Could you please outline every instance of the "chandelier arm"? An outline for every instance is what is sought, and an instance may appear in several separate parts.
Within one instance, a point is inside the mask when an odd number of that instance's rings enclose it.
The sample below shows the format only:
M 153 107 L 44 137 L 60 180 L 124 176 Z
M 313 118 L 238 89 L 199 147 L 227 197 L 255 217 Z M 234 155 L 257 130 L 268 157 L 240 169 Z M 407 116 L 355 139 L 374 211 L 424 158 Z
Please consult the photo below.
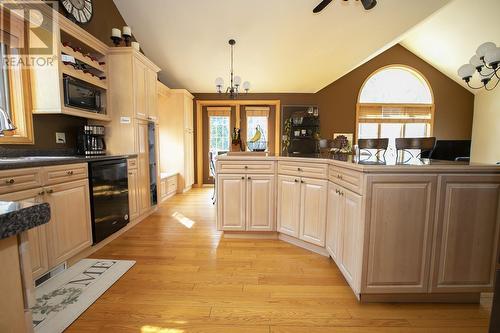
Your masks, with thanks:
M 500 79 L 499 80 L 498 79 L 496 83 L 492 88 L 488 88 L 485 84 L 485 88 L 487 91 L 491 91 L 493 90 L 499 85 Z
M 483 88 L 484 86 L 479 87 L 475 87 L 471 86 L 469 82 L 467 82 L 468 87 L 470 87 L 472 89 L 478 90 Z

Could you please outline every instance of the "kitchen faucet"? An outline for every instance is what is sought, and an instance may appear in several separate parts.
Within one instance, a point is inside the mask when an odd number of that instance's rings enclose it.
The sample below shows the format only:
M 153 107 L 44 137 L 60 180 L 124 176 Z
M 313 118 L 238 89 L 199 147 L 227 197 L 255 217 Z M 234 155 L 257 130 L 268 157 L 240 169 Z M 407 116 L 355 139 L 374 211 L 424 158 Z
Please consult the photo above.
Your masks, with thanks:
M 4 131 L 11 131 L 16 129 L 17 128 L 13 125 L 11 120 L 9 116 L 6 111 L 1 108 L 0 109 L 0 136 L 4 136 Z

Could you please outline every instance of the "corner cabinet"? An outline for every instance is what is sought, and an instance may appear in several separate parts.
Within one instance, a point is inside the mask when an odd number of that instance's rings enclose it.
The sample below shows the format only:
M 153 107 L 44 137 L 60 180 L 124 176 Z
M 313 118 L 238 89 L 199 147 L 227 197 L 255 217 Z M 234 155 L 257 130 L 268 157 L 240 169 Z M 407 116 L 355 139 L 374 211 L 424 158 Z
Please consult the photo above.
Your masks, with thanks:
M 217 183 L 218 193 L 217 200 L 219 201 L 218 208 L 218 224 L 219 230 L 230 231 L 275 231 L 275 179 L 274 175 L 248 175 L 244 174 L 238 175 L 230 174 L 218 175 Z

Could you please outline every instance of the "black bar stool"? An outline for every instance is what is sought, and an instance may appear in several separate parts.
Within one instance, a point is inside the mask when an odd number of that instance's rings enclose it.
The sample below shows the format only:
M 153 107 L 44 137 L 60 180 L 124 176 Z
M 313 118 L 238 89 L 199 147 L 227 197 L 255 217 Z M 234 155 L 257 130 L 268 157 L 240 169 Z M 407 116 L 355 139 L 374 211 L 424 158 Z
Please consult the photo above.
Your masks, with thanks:
M 407 162 L 413 158 L 420 158 L 422 155 L 422 153 L 430 153 L 434 149 L 436 142 L 436 137 L 427 137 L 425 138 L 396 138 L 395 141 L 396 143 L 397 159 L 399 159 L 399 152 L 403 150 L 403 153 L 408 153 L 411 157 L 402 162 Z M 416 155 L 410 150 L 419 150 L 420 152 Z
M 369 139 L 358 139 L 358 148 L 360 159 L 361 157 L 361 151 L 365 151 L 368 152 L 369 156 L 368 158 L 374 156 L 378 159 L 381 159 L 379 154 L 383 152 L 382 157 L 385 161 L 385 155 L 387 151 L 389 142 L 389 138 L 371 138 Z M 374 154 L 370 150 L 377 150 Z

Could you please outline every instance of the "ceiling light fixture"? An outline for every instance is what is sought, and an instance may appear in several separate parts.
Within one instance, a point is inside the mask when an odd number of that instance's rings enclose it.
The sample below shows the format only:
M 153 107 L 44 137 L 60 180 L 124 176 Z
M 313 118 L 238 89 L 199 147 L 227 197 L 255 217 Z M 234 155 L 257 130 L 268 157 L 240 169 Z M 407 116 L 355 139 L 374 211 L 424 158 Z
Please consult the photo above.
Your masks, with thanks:
M 229 40 L 229 44 L 231 48 L 231 59 L 230 82 L 230 86 L 227 87 L 225 91 L 229 98 L 234 99 L 238 96 L 242 79 L 240 76 L 234 76 L 234 67 L 233 69 L 234 61 L 234 46 L 237 42 L 233 39 Z M 215 82 L 218 94 L 223 92 L 224 81 L 222 77 L 218 77 Z M 247 94 L 250 89 L 250 82 L 246 81 L 243 84 L 243 89 Z
M 481 89 L 483 88 L 490 91 L 496 88 L 500 81 L 499 71 L 500 67 L 500 47 L 497 47 L 493 42 L 486 42 L 479 46 L 475 55 L 471 58 L 469 63 L 462 66 L 458 69 L 458 74 L 467 84 L 471 89 Z M 477 70 L 478 74 L 479 73 L 482 86 L 476 87 L 472 86 L 470 82 Z M 496 77 L 496 83 L 492 85 L 487 85 L 494 80 Z

